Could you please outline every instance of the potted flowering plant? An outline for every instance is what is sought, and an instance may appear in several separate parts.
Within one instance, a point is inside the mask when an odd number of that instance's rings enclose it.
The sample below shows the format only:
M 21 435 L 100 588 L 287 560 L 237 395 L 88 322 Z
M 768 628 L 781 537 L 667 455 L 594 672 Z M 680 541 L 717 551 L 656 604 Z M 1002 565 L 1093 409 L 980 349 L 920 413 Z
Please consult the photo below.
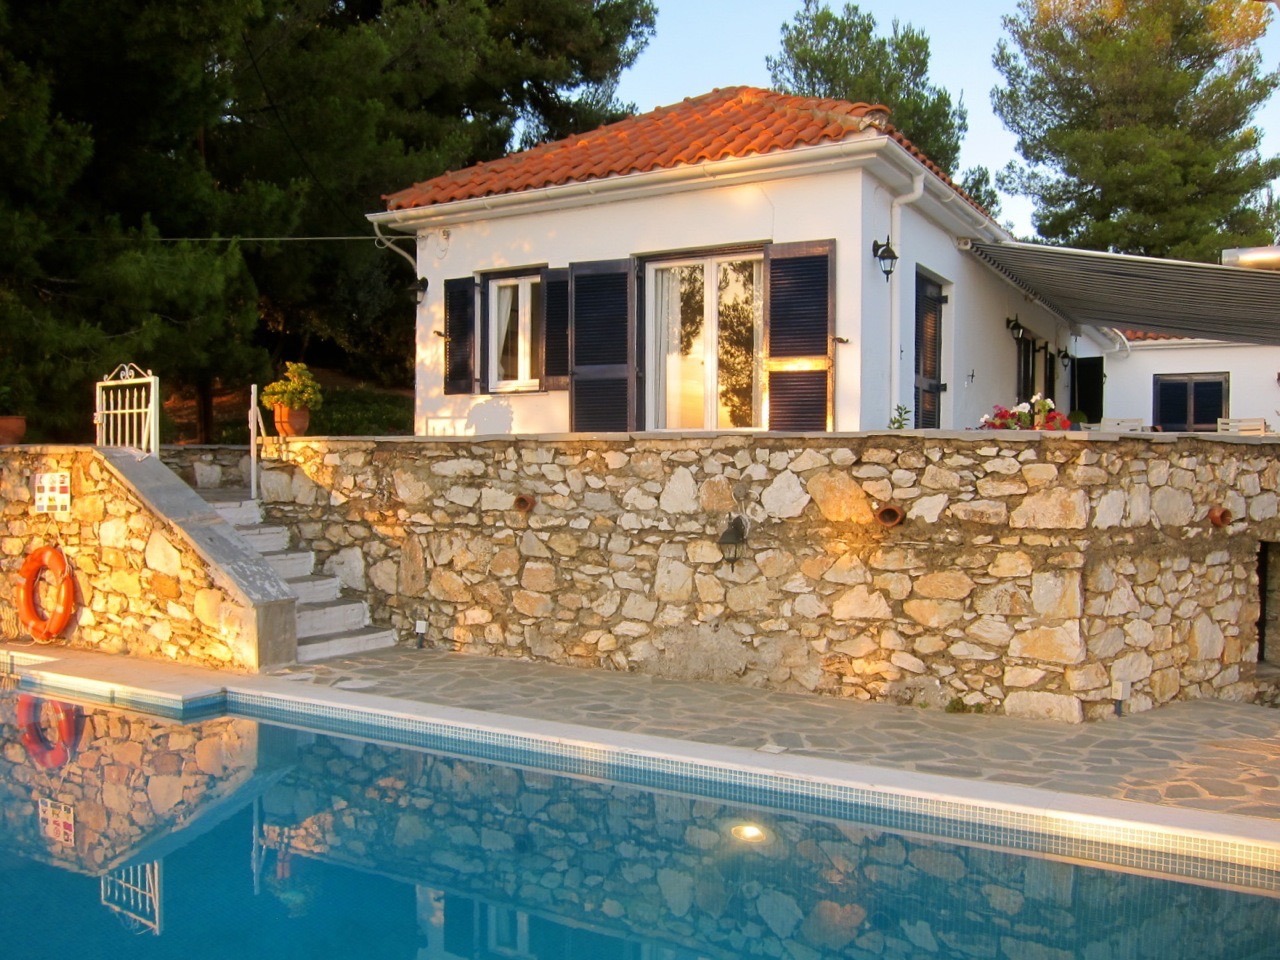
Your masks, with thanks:
M 16 412 L 16 400 L 12 386 L 8 383 L 0 382 L 0 445 L 15 444 L 20 442 L 26 433 L 26 417 Z
M 322 395 L 320 386 L 305 364 L 287 362 L 285 376 L 269 385 L 262 391 L 261 402 L 265 408 L 272 410 L 277 431 L 281 437 L 304 435 L 309 425 L 310 412 L 322 406 Z
M 1021 403 L 1011 408 L 995 405 L 992 414 L 984 415 L 981 419 L 981 429 L 997 430 L 1001 429 L 1018 430 L 1038 429 L 1043 430 L 1067 430 L 1074 429 L 1071 420 L 1065 415 L 1055 409 L 1053 401 L 1036 393 L 1029 401 Z

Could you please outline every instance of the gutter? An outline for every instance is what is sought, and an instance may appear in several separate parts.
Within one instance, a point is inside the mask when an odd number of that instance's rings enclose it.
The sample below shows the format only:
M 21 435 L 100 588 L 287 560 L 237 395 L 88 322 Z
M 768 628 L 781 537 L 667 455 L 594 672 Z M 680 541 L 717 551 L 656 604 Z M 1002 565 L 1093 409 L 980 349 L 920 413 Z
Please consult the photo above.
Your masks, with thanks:
M 899 392 L 901 373 L 901 336 L 900 325 L 901 303 L 901 273 L 894 271 L 890 279 L 890 338 L 889 392 L 891 405 L 901 403 Z M 925 176 L 923 172 L 915 174 L 910 192 L 896 197 L 892 201 L 890 215 L 890 235 L 897 238 L 901 247 L 901 209 L 920 200 L 925 190 Z

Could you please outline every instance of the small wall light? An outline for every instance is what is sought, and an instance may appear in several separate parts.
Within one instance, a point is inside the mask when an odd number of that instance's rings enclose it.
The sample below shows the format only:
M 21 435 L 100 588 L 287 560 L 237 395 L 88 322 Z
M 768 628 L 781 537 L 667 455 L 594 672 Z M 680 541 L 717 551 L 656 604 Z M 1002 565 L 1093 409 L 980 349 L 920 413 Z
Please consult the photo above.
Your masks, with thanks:
M 1064 370 L 1069 369 L 1073 358 L 1069 354 L 1064 352 L 1065 353 L 1060 354 L 1060 363 Z
M 742 556 L 746 541 L 748 530 L 748 522 L 743 515 L 733 515 L 729 520 L 724 530 L 718 540 L 718 544 L 725 559 L 730 563 L 731 569 Z
M 429 285 L 429 279 L 425 277 L 420 277 L 408 288 L 415 298 L 415 304 L 421 304 L 425 298 Z
M 1009 330 L 1012 337 L 1016 340 L 1021 340 L 1025 333 L 1025 328 L 1021 324 L 1016 313 L 1013 318 L 1006 318 L 1006 325 Z
M 891 238 L 887 234 L 885 242 L 873 241 L 872 246 L 873 257 L 877 260 L 887 283 L 895 270 L 899 256 L 891 246 Z

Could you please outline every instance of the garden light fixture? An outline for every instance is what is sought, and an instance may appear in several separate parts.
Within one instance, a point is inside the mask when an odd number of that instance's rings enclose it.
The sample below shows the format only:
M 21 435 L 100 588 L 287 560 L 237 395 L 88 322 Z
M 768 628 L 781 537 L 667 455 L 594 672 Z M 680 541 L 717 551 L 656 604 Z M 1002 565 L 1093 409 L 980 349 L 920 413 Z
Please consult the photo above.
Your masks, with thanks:
M 872 247 L 872 255 L 878 262 L 887 282 L 895 270 L 899 256 L 891 246 L 891 239 L 888 235 L 883 243 L 873 240 Z

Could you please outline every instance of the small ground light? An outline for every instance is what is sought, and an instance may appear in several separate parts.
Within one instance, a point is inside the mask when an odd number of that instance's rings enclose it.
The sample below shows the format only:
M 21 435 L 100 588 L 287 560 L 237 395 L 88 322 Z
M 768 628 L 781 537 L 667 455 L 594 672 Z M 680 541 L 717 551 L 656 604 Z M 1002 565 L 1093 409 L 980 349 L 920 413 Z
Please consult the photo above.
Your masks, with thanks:
M 414 631 L 417 636 L 416 646 L 419 650 L 423 647 L 425 634 L 427 630 L 427 624 L 425 620 L 416 620 L 414 627 Z
M 734 838 L 747 843 L 759 843 L 763 842 L 767 839 L 767 835 L 764 829 L 757 824 L 749 823 L 736 824 L 731 829 L 731 834 Z

